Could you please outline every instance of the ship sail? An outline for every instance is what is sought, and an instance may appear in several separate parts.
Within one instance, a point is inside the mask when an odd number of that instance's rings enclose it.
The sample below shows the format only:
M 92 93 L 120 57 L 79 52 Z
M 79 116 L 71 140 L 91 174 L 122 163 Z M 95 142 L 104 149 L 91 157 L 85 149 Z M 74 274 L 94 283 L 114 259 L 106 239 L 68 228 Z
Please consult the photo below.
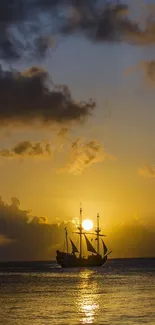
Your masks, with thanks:
M 103 252 L 105 256 L 108 250 L 102 238 L 101 238 L 103 246 Z
M 94 248 L 84 233 L 85 241 L 86 239 L 87 249 L 88 251 L 93 253 L 97 254 L 96 250 Z
M 71 239 L 70 240 L 72 247 L 72 251 L 73 255 L 74 253 L 78 253 L 79 252 L 77 248 Z

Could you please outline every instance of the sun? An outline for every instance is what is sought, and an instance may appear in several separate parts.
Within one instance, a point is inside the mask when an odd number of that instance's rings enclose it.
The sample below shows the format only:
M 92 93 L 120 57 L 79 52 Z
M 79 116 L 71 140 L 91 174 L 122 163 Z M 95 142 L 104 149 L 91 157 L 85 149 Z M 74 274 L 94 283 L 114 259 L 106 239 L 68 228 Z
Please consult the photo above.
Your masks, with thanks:
M 88 231 L 92 229 L 93 227 L 93 222 L 91 220 L 87 219 L 85 219 L 84 221 L 83 219 L 82 226 L 84 229 L 84 230 L 88 230 Z

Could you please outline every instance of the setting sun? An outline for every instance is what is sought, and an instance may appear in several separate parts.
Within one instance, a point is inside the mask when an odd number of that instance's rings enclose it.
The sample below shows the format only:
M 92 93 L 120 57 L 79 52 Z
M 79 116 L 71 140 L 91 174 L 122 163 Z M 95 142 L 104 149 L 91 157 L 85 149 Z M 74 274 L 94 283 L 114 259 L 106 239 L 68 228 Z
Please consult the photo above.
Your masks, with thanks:
M 93 227 L 93 222 L 91 220 L 87 219 L 85 219 L 82 223 L 82 228 L 83 226 L 84 230 L 91 230 Z

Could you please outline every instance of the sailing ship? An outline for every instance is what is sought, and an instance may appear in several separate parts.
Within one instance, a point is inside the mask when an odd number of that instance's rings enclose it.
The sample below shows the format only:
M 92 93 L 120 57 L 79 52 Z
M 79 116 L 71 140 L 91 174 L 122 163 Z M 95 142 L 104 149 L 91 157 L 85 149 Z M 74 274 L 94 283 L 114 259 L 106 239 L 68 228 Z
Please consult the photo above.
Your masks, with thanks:
M 71 243 L 72 251 L 73 252 L 69 253 L 68 240 L 68 235 L 67 228 L 65 228 L 66 242 L 66 252 L 62 252 L 58 250 L 56 252 L 56 257 L 57 263 L 63 267 L 63 268 L 70 267 L 95 267 L 102 266 L 107 260 L 108 256 L 112 251 L 107 252 L 109 251 L 105 243 L 102 238 L 104 235 L 100 233 L 101 231 L 99 224 L 99 214 L 97 214 L 97 228 L 96 228 L 94 233 L 90 232 L 85 232 L 82 226 L 82 208 L 80 208 L 80 223 L 77 229 L 79 230 L 73 233 L 75 233 L 79 235 L 80 241 L 79 250 L 77 247 L 72 240 L 72 239 L 69 238 Z M 88 234 L 95 235 L 95 239 L 97 243 L 97 249 L 95 249 L 90 241 L 87 236 Z M 86 242 L 87 251 L 91 253 L 92 254 L 85 257 L 83 255 L 83 242 L 82 237 L 84 237 Z M 102 246 L 102 254 L 100 251 L 100 240 L 101 238 Z

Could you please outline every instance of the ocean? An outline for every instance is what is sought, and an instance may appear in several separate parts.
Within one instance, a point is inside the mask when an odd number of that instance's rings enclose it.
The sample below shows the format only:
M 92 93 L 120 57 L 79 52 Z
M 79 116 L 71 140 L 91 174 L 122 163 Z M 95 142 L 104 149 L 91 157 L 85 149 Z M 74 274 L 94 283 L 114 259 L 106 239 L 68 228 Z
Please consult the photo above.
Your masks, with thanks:
M 61 269 L 53 262 L 8 263 L 4 264 L 0 263 L 0 324 L 3 325 L 52 325 L 56 324 L 69 325 L 88 324 L 105 325 L 140 325 L 144 324 L 155 325 L 155 259 L 117 259 L 108 261 L 102 268 L 68 269 Z

